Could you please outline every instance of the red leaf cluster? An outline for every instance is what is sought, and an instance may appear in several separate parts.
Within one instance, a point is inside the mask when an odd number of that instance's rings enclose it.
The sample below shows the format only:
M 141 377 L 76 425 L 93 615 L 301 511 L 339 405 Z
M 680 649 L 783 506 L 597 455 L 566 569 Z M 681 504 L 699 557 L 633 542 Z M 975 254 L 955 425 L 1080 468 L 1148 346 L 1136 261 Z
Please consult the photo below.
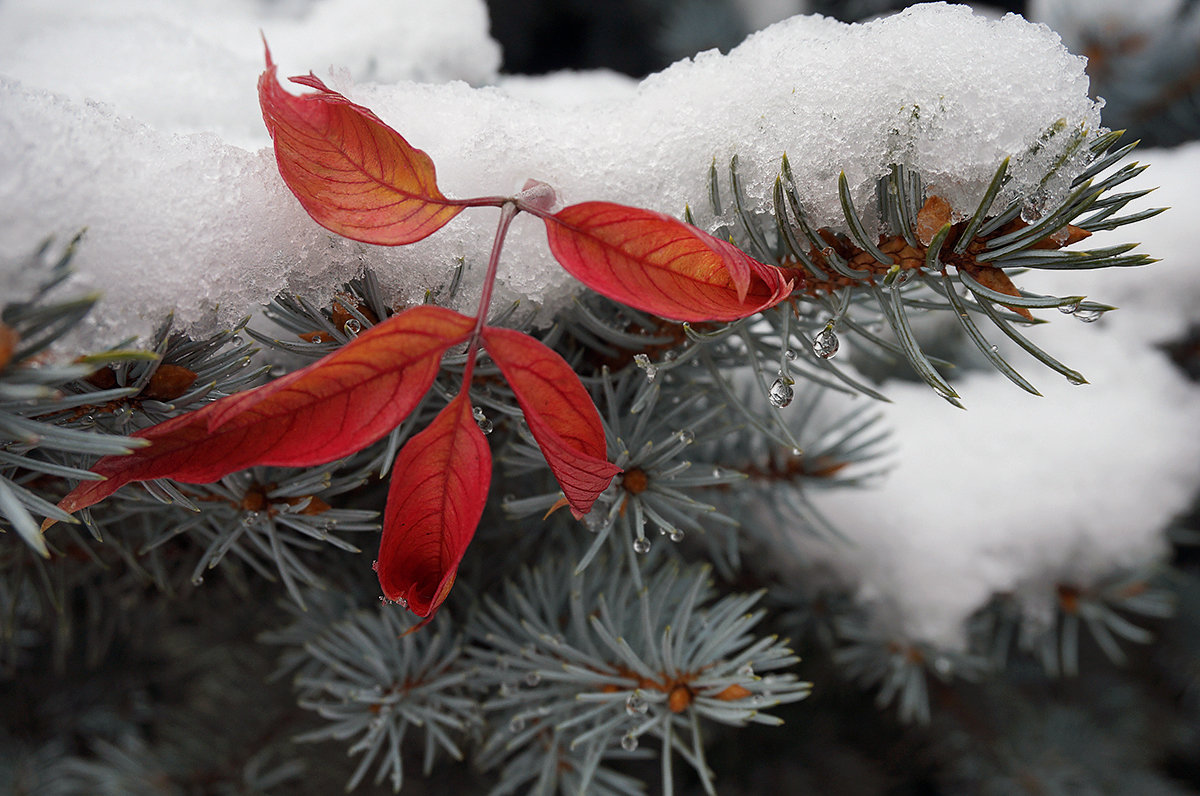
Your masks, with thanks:
M 68 512 L 91 506 L 130 482 L 162 478 L 202 484 L 254 465 L 311 466 L 347 456 L 382 438 L 414 410 L 436 378 L 444 352 L 466 342 L 470 363 L 479 344 L 486 348 L 513 391 L 533 435 L 576 518 L 586 514 L 620 469 L 607 461 L 605 435 L 598 411 L 570 365 L 545 345 L 521 332 L 486 326 L 487 298 L 474 318 L 433 306 L 414 307 L 382 322 L 324 359 L 260 387 L 230 396 L 135 434 L 150 444 L 128 456 L 104 456 L 92 469 L 107 480 L 83 482 L 59 503 Z M 603 202 L 584 202 L 552 213 L 541 204 L 518 198 L 450 200 L 438 188 L 433 161 L 367 109 L 348 100 L 311 75 L 291 80 L 316 92 L 295 96 L 281 88 L 268 49 L 258 88 L 264 120 L 271 134 L 281 177 L 315 221 L 328 229 L 358 241 L 387 245 L 411 243 L 432 234 L 468 206 L 508 206 L 543 218 L 551 252 L 567 271 L 596 291 L 641 310 L 680 321 L 726 321 L 746 317 L 788 298 L 794 286 L 783 270 L 755 261 L 732 245 L 658 212 Z M 418 616 L 430 617 L 446 597 L 486 504 L 491 475 L 491 451 L 473 416 L 468 394 L 470 365 L 461 390 L 428 426 L 407 441 L 393 465 L 377 571 L 386 598 L 403 602 Z M 499 241 L 484 283 L 489 296 Z

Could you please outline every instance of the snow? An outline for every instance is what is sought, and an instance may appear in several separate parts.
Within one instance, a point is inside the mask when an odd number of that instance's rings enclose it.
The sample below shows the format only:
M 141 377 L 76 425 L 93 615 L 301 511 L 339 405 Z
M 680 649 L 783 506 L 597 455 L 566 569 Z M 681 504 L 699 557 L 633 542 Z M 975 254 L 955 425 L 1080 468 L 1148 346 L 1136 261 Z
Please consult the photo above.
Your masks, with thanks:
M 198 334 L 235 321 L 285 288 L 323 299 L 330 288 L 369 264 L 398 301 L 419 301 L 461 260 L 469 270 L 457 308 L 472 308 L 496 219 L 491 210 L 465 212 L 428 240 L 399 250 L 362 246 L 335 239 L 306 220 L 274 171 L 254 104 L 263 30 L 284 75 L 314 69 L 433 156 L 442 189 L 453 197 L 515 192 L 531 177 L 552 183 L 566 202 L 603 198 L 679 214 L 688 203 L 703 211 L 709 163 L 727 164 L 736 153 L 754 206 L 766 206 L 782 153 L 789 153 L 800 189 L 817 224 L 839 225 L 837 177 L 845 169 L 858 207 L 870 210 L 875 178 L 898 160 L 919 169 L 959 213 L 968 214 L 1002 157 L 1017 157 L 1007 192 L 1032 194 L 1047 162 L 1059 157 L 1066 135 L 1037 143 L 1053 127 L 1095 129 L 1099 112 L 1087 96 L 1082 60 L 1068 54 L 1051 31 L 1013 16 L 991 21 L 964 8 L 932 3 L 862 26 L 819 17 L 794 17 L 752 36 L 727 56 L 706 51 L 636 85 L 593 75 L 560 75 L 537 90 L 495 76 L 496 47 L 487 37 L 482 0 L 445 3 L 321 0 L 284 4 L 217 2 L 198 12 L 144 0 L 98 4 L 27 0 L 0 5 L 0 129 L 3 135 L 0 252 L 25 253 L 50 233 L 65 237 L 87 225 L 88 237 L 78 256 L 77 289 L 101 289 L 107 296 L 88 333 L 90 343 L 146 333 L 170 310 L 180 327 Z M 520 301 L 544 323 L 578 287 L 549 257 L 539 223 L 522 217 L 506 245 L 497 302 Z M 1070 165 L 1036 197 L 1051 200 L 1070 178 Z M 6 283 L 16 281 L 11 264 L 3 270 Z
M 18 295 L 30 285 L 21 256 L 50 234 L 63 240 L 87 226 L 71 291 L 100 289 L 106 295 L 77 344 L 90 348 L 150 332 L 171 311 L 179 327 L 200 334 L 234 322 L 286 288 L 318 300 L 369 264 L 398 301 L 419 301 L 460 259 L 469 267 L 460 307 L 472 307 L 496 220 L 494 211 L 465 211 L 431 239 L 393 250 L 346 242 L 313 225 L 279 179 L 256 103 L 255 82 L 262 68 L 261 29 L 284 75 L 315 71 L 432 155 L 443 191 L 457 197 L 518 191 L 529 177 L 551 182 L 565 202 L 606 199 L 678 213 L 690 203 L 703 220 L 709 164 L 723 168 L 736 153 L 753 207 L 766 206 L 782 154 L 789 154 L 807 210 L 818 225 L 842 226 L 837 177 L 845 170 L 857 208 L 872 210 L 875 179 L 896 161 L 916 168 L 959 215 L 970 214 L 1002 157 L 1014 157 L 1005 196 L 1047 202 L 1062 194 L 1078 163 L 1069 159 L 1057 178 L 1038 188 L 1047 165 L 1060 159 L 1069 131 L 1100 126 L 1082 65 L 1049 29 L 1014 16 L 992 19 L 937 2 L 854 27 L 821 17 L 794 17 L 756 34 L 727 55 L 703 52 L 639 83 L 606 73 L 564 74 L 536 80 L 500 76 L 483 0 L 222 0 L 185 5 L 150 0 L 5 0 L 0 15 L 0 299 Z M 1148 251 L 1165 259 L 1152 273 L 1053 275 L 1070 294 L 1094 279 L 1096 299 L 1125 305 L 1090 327 L 1065 318 L 1037 332 L 1037 341 L 1091 378 L 1091 386 L 1074 388 L 1032 363 L 1021 368 L 1046 394 L 1033 399 L 995 375 L 973 374 L 959 384 L 970 410 L 951 409 L 925 387 L 891 385 L 887 421 L 897 432 L 898 468 L 877 490 L 830 496 L 822 505 L 857 544 L 821 551 L 912 639 L 958 646 L 962 621 L 998 589 L 1048 595 L 1057 580 L 1094 578 L 1115 566 L 1161 556 L 1163 522 L 1186 504 L 1200 478 L 1200 403 L 1153 345 L 1184 329 L 1198 294 L 1184 218 L 1198 210 L 1187 179 L 1200 168 L 1200 149 L 1147 153 L 1157 165 L 1144 180 L 1165 185 L 1155 200 L 1177 210 L 1135 227 Z M 519 217 L 505 249 L 496 307 L 518 298 L 545 321 L 578 287 L 548 256 L 539 223 Z
M 901 637 L 956 649 L 964 645 L 964 621 L 996 592 L 1016 592 L 1032 619 L 1051 610 L 1058 582 L 1091 585 L 1115 569 L 1164 560 L 1167 550 L 1163 528 L 1191 505 L 1200 477 L 1200 387 L 1186 379 L 1157 346 L 1185 334 L 1200 298 L 1194 258 L 1195 234 L 1185 221 L 1200 212 L 1193 176 L 1200 168 L 1200 145 L 1137 153 L 1151 167 L 1121 190 L 1162 187 L 1129 210 L 1166 205 L 1173 209 L 1152 219 L 1089 239 L 1097 246 L 1140 238 L 1143 250 L 1163 261 L 1143 268 L 1024 274 L 1016 280 L 1023 288 L 1061 295 L 1086 293 L 1094 300 L 1120 306 L 1091 325 L 1063 317 L 1027 333 L 1042 347 L 1089 378 L 1089 385 L 1074 386 L 997 338 L 1006 357 L 1044 393 L 1042 398 L 1026 394 L 998 374 L 975 372 L 955 384 L 968 410 L 954 410 L 923 385 L 889 382 L 884 391 L 895 403 L 882 408 L 896 448 L 893 471 L 873 489 L 822 493 L 814 501 L 853 542 L 843 546 L 816 545 L 807 550 L 817 561 L 828 561 L 878 611 L 882 622 Z

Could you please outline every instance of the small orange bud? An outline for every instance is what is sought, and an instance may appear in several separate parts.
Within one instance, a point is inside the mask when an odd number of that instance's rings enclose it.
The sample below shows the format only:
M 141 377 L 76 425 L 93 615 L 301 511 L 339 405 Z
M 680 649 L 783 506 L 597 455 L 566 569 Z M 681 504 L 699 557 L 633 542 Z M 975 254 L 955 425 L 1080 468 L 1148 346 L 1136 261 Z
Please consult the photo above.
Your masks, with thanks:
M 634 495 L 644 492 L 649 487 L 649 477 L 642 469 L 634 467 L 625 471 L 622 482 L 625 490 Z
M 681 713 L 689 707 L 693 700 L 693 695 L 690 689 L 684 684 L 677 684 L 671 690 L 668 696 L 668 706 L 671 711 L 675 713 Z
M 734 701 L 743 699 L 752 695 L 752 692 L 741 685 L 736 683 L 729 686 L 714 696 L 715 699 L 726 701 Z

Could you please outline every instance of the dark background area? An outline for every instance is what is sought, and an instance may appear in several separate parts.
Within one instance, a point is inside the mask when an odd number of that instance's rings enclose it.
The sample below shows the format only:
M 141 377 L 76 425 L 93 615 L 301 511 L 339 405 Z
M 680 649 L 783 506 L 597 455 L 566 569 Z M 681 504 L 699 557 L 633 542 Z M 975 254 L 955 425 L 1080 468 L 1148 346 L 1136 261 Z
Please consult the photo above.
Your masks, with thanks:
M 605 68 L 638 77 L 657 71 L 678 59 L 712 47 L 727 51 L 752 32 L 741 4 L 724 0 L 499 0 L 488 0 L 493 36 L 503 45 L 503 72 L 521 74 L 539 74 L 560 70 L 583 70 Z M 852 22 L 916 4 L 891 0 L 811 0 L 808 10 Z M 988 3 L 992 9 L 1021 12 L 1026 4 L 1018 1 Z

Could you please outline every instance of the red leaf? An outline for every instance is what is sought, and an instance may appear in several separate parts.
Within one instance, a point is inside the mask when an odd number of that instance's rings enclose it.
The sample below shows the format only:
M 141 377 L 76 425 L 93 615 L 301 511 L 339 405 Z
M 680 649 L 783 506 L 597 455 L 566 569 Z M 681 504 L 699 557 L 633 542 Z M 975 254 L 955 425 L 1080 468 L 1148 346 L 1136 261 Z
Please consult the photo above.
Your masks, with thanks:
M 108 480 L 83 482 L 58 504 L 66 511 L 75 511 L 104 499 L 126 483 L 164 477 L 191 483 L 206 483 L 253 465 L 306 466 L 331 461 L 359 450 L 390 432 L 417 404 L 435 379 L 443 352 L 470 337 L 475 320 L 442 308 L 422 305 L 406 311 L 364 332 L 360 337 L 317 362 L 260 387 L 234 395 L 133 434 L 152 443 L 126 456 L 105 456 L 91 469 Z
M 756 261 L 731 244 L 666 215 L 644 209 L 603 202 L 588 202 L 567 207 L 552 216 L 544 216 L 551 251 L 560 264 L 588 287 L 629 306 L 679 321 L 720 321 L 744 318 L 784 300 L 793 288 L 780 269 Z
M 589 512 L 594 502 L 621 469 L 607 460 L 605 436 L 598 411 L 572 368 L 561 356 L 530 336 L 508 329 L 485 327 L 482 334 L 485 346 L 513 390 L 531 431 L 564 493 L 574 515 L 578 518 Z
M 433 233 L 464 209 L 448 202 L 437 186 L 434 164 L 424 152 L 411 146 L 403 137 L 368 110 L 329 88 L 313 75 L 290 78 L 293 82 L 316 89 L 318 93 L 295 96 L 285 91 L 276 78 L 276 66 L 266 48 L 266 70 L 259 78 L 258 89 L 263 118 L 273 139 L 278 168 L 286 184 L 317 223 L 345 237 L 368 243 L 394 245 L 412 243 Z
M 413 613 L 428 618 L 447 597 L 464 554 L 474 534 L 485 505 L 491 477 L 491 454 L 485 437 L 475 422 L 465 390 L 440 412 L 433 422 L 407 442 L 394 461 L 378 561 L 376 567 L 383 592 L 388 600 L 403 601 Z

